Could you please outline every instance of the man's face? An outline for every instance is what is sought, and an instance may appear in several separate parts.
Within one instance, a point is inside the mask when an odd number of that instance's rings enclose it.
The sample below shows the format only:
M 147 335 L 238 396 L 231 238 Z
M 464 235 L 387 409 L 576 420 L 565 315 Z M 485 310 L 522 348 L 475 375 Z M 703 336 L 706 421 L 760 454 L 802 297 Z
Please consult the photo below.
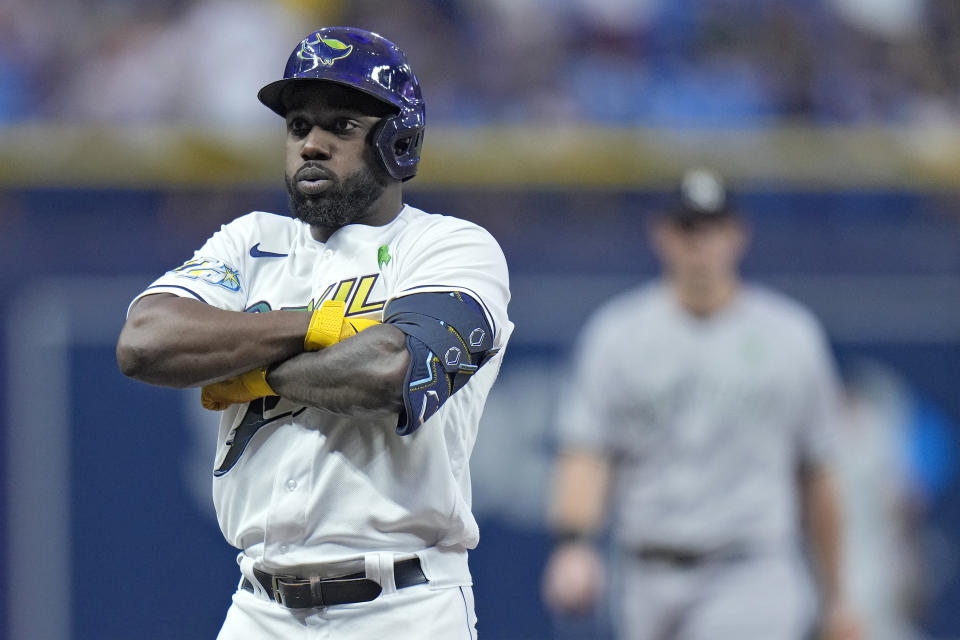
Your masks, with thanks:
M 704 221 L 689 225 L 681 225 L 671 219 L 658 222 L 654 232 L 655 248 L 669 276 L 691 289 L 710 287 L 717 283 L 737 277 L 739 264 L 747 244 L 747 233 L 742 222 L 735 218 L 726 218 L 717 220 Z
M 370 142 L 372 131 L 389 107 L 359 92 L 330 83 L 317 83 L 294 91 L 287 99 L 285 180 L 293 216 L 311 225 L 333 230 L 350 223 L 363 220 L 391 180 L 376 157 Z

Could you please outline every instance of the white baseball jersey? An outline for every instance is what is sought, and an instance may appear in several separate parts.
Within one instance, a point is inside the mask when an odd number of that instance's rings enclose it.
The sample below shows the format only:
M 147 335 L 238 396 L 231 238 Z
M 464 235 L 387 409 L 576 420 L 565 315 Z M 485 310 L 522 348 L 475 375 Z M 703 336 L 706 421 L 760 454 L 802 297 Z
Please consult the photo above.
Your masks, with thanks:
M 613 513 L 617 538 L 627 548 L 657 547 L 702 552 L 728 547 L 777 546 L 793 541 L 797 530 L 797 464 L 824 462 L 829 452 L 837 405 L 837 380 L 824 334 L 812 314 L 783 296 L 755 286 L 745 285 L 726 308 L 704 319 L 684 311 L 665 282 L 633 289 L 606 304 L 588 323 L 582 335 L 572 387 L 563 397 L 558 414 L 563 445 L 609 455 L 614 471 Z
M 198 299 L 221 309 L 254 312 L 283 309 L 311 309 L 330 299 L 345 300 L 347 314 L 381 319 L 382 310 L 392 299 L 413 293 L 458 290 L 469 294 L 484 307 L 499 353 L 488 362 L 424 424 L 410 436 L 396 435 L 397 416 L 377 420 L 343 417 L 283 400 L 260 404 L 262 424 L 234 464 L 225 461 L 249 405 L 231 405 L 221 417 L 213 494 L 220 525 L 225 538 L 263 569 L 275 571 L 308 565 L 331 565 L 372 552 L 416 553 L 432 586 L 470 585 L 465 551 L 478 543 L 478 528 L 471 511 L 469 460 L 485 400 L 497 374 L 513 326 L 507 315 L 509 292 L 506 261 L 494 237 L 475 224 L 405 206 L 394 220 L 385 226 L 350 224 L 334 232 L 325 243 L 314 240 L 306 223 L 284 216 L 256 211 L 233 221 L 212 236 L 187 264 L 161 277 L 140 295 L 162 292 Z

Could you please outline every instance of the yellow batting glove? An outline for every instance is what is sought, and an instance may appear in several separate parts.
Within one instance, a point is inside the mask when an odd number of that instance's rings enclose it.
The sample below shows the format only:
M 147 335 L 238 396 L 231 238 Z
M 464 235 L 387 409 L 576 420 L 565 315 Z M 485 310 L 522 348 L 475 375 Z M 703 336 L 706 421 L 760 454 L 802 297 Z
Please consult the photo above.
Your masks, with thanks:
M 326 301 L 317 309 L 313 313 L 304 342 L 304 346 L 307 351 L 315 351 L 327 347 L 359 333 L 363 330 L 380 323 L 374 320 L 359 318 L 345 318 L 345 301 Z
M 266 367 L 261 367 L 229 379 L 207 385 L 202 388 L 201 395 L 201 402 L 204 408 L 215 411 L 222 411 L 232 404 L 249 402 L 255 399 L 267 396 L 277 395 L 266 381 Z

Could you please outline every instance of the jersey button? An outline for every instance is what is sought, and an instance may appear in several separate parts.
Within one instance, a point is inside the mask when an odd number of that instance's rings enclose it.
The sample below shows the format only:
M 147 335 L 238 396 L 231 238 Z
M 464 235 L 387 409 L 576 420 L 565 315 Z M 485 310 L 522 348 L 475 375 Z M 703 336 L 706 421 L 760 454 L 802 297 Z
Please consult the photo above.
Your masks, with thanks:
M 287 544 L 283 544 L 279 545 L 279 551 L 282 553 L 287 553 L 287 552 L 289 548 Z
M 326 249 L 323 253 L 323 257 L 327 259 L 331 258 L 332 257 L 334 252 L 330 249 Z
M 286 485 L 289 491 L 293 491 L 297 488 L 297 484 L 296 480 L 291 479 L 287 481 Z

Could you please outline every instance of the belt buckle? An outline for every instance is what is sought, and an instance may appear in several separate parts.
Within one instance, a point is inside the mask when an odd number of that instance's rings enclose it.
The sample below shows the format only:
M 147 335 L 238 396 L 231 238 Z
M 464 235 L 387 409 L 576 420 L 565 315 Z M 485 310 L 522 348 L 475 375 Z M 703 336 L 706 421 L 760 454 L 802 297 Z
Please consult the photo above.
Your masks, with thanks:
M 287 606 L 283 600 L 280 584 L 281 580 L 296 580 L 296 576 L 282 575 L 271 575 L 271 585 L 275 602 L 285 607 Z
M 308 607 L 323 606 L 322 593 L 314 592 L 313 587 L 314 582 L 323 582 L 318 578 L 304 579 L 289 575 L 271 575 L 271 585 L 273 589 L 273 598 L 276 603 L 288 609 L 299 609 Z M 304 593 L 305 587 L 309 589 L 309 593 Z M 313 601 L 306 597 L 312 595 Z

